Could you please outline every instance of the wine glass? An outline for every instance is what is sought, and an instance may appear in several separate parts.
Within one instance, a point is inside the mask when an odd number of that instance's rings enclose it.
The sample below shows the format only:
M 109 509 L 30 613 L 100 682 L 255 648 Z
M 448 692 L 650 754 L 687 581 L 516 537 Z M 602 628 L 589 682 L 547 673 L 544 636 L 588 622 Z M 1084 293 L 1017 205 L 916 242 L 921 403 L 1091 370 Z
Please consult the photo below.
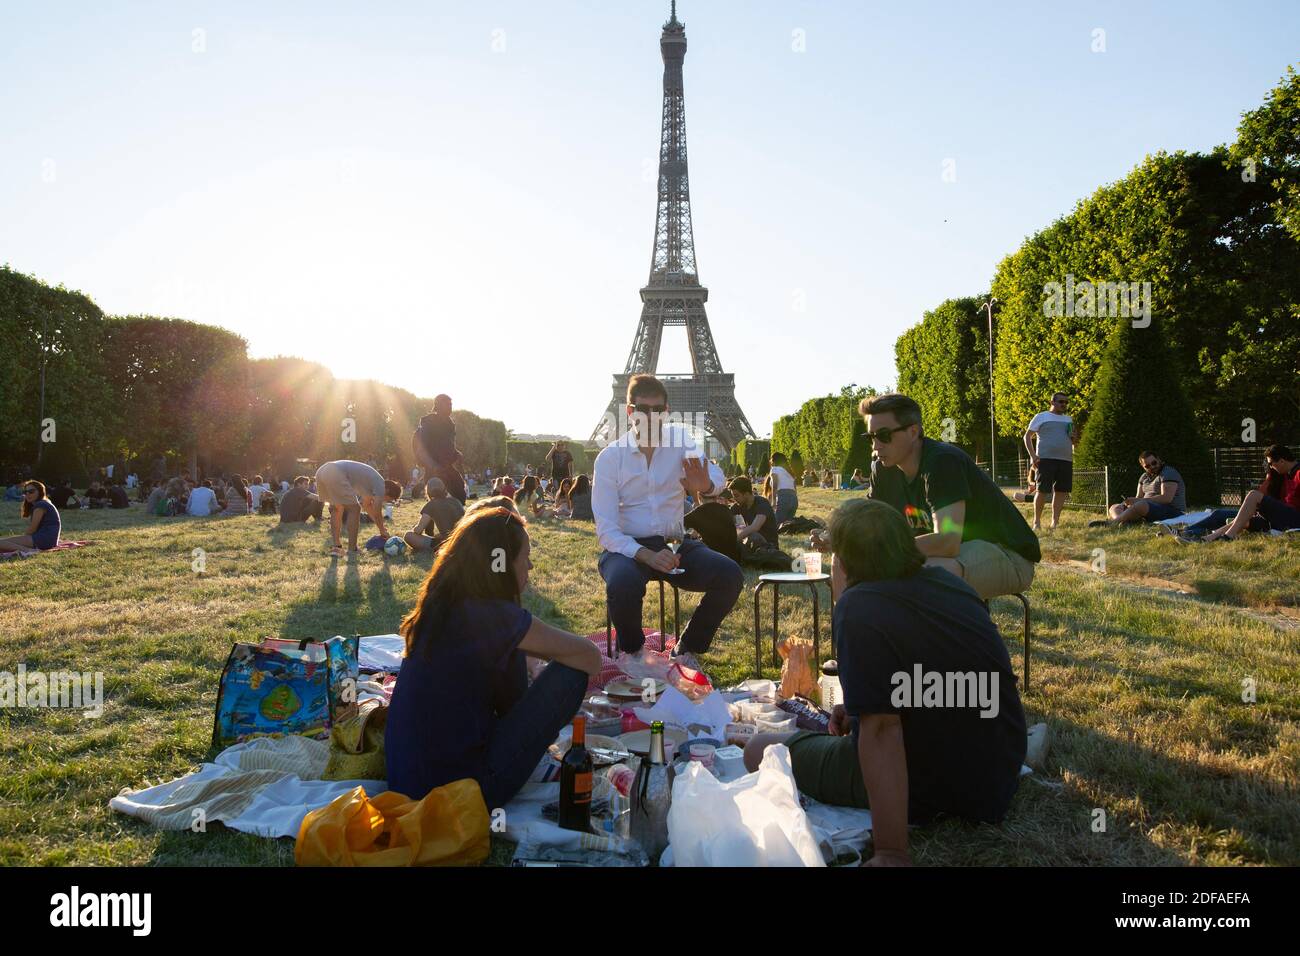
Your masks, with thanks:
M 663 530 L 663 536 L 670 551 L 677 554 L 684 537 L 684 521 L 680 515 L 675 518 L 671 518 L 666 521 Z M 679 567 L 667 573 L 674 574 L 684 573 L 684 569 Z

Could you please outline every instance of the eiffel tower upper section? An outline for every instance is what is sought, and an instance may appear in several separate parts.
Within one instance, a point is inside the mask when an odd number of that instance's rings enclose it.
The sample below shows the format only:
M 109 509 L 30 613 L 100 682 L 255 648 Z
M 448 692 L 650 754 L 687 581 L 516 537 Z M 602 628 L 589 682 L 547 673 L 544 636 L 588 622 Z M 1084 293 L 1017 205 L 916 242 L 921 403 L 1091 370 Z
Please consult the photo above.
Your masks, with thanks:
M 670 20 L 664 24 L 659 44 L 664 64 L 663 91 L 655 231 L 649 278 L 640 292 L 643 303 L 641 319 L 623 374 L 614 376 L 614 393 L 605 420 L 592 436 L 598 441 L 607 422 L 621 414 L 627 379 L 634 373 L 656 372 L 664 326 L 686 326 L 693 375 L 663 376 L 673 411 L 703 416 L 708 433 L 728 450 L 743 437 L 754 433 L 734 397 L 734 376 L 723 371 L 704 308 L 709 291 L 699 283 L 691 215 L 683 78 L 683 67 L 687 46 L 684 24 L 677 20 L 674 0 Z

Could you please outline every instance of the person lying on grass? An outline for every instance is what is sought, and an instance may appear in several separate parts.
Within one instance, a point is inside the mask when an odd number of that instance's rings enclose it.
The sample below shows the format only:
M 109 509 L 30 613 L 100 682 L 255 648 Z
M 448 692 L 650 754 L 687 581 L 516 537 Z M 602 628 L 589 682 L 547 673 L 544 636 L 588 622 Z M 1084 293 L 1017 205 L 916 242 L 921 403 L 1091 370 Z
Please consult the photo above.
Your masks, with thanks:
M 1257 526 L 1267 525 L 1270 530 L 1285 531 L 1300 527 L 1300 465 L 1290 447 L 1274 444 L 1266 452 L 1268 471 L 1260 488 L 1249 491 L 1232 522 L 1205 536 L 1204 541 L 1235 540 L 1240 534 L 1249 529 L 1257 515 L 1262 521 L 1256 521 Z
M 21 550 L 50 550 L 59 544 L 61 520 L 57 507 L 47 498 L 45 486 L 41 482 L 32 480 L 22 484 L 22 496 L 21 517 L 29 520 L 25 533 L 0 539 L 0 552 L 11 552 Z
M 428 480 L 425 487 L 427 500 L 422 509 L 416 524 L 403 538 L 412 549 L 421 551 L 435 549 L 445 540 L 465 513 L 465 509 L 458 500 L 449 496 L 444 482 L 440 478 L 434 477 Z
M 398 629 L 406 640 L 405 655 L 388 713 L 385 744 L 389 788 L 418 801 L 436 787 L 467 777 L 478 781 L 489 812 L 508 803 L 528 779 L 549 746 L 578 711 L 590 679 L 601 672 L 601 653 L 590 640 L 544 623 L 519 605 L 531 565 L 529 537 L 522 517 L 503 507 L 475 509 L 464 517 L 440 549 L 413 608 Z M 530 685 L 527 680 L 526 656 L 550 662 Z
M 999 823 L 1015 794 L 1027 746 L 1025 718 L 1006 647 L 984 604 L 971 586 L 941 567 L 927 566 L 905 518 L 892 506 L 875 499 L 854 499 L 839 506 L 829 521 L 839 674 L 845 701 L 832 710 L 829 733 L 758 734 L 745 748 L 745 765 L 751 772 L 759 766 L 764 748 L 778 742 L 788 746 L 796 785 L 802 793 L 828 804 L 872 809 L 875 855 L 866 865 L 908 865 L 907 828 L 946 813 L 973 822 Z

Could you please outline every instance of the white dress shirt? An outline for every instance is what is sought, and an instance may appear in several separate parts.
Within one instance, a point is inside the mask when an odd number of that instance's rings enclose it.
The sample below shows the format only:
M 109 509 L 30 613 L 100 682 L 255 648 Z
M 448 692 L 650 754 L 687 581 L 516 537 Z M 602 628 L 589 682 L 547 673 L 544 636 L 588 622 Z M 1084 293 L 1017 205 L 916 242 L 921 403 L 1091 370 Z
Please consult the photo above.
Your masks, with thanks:
M 603 449 L 595 459 L 591 503 L 599 543 L 604 550 L 634 558 L 641 547 L 634 538 L 661 535 L 671 521 L 682 519 L 684 512 L 683 461 L 687 456 L 704 460 L 704 455 L 687 429 L 675 423 L 664 423 L 661 440 L 648 465 L 644 452 L 637 446 L 635 434 L 630 431 L 619 440 Z M 708 471 L 712 484 L 711 493 L 716 493 L 726 482 L 718 465 L 708 462 Z

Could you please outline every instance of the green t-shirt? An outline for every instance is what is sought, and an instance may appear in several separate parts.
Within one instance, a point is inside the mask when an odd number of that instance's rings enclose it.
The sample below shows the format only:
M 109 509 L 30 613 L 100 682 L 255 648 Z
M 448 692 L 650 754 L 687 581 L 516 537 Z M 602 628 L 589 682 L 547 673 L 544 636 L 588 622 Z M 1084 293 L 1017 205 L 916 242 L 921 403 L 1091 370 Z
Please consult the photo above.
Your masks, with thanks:
M 879 460 L 873 460 L 870 497 L 884 500 L 905 515 L 915 535 L 933 533 L 933 512 L 959 501 L 966 502 L 962 541 L 984 540 L 1001 545 L 1034 563 L 1042 560 L 1038 539 L 1013 503 L 981 468 L 961 448 L 924 437 L 920 466 L 914 479 L 909 482 L 899 467 L 881 467 Z

